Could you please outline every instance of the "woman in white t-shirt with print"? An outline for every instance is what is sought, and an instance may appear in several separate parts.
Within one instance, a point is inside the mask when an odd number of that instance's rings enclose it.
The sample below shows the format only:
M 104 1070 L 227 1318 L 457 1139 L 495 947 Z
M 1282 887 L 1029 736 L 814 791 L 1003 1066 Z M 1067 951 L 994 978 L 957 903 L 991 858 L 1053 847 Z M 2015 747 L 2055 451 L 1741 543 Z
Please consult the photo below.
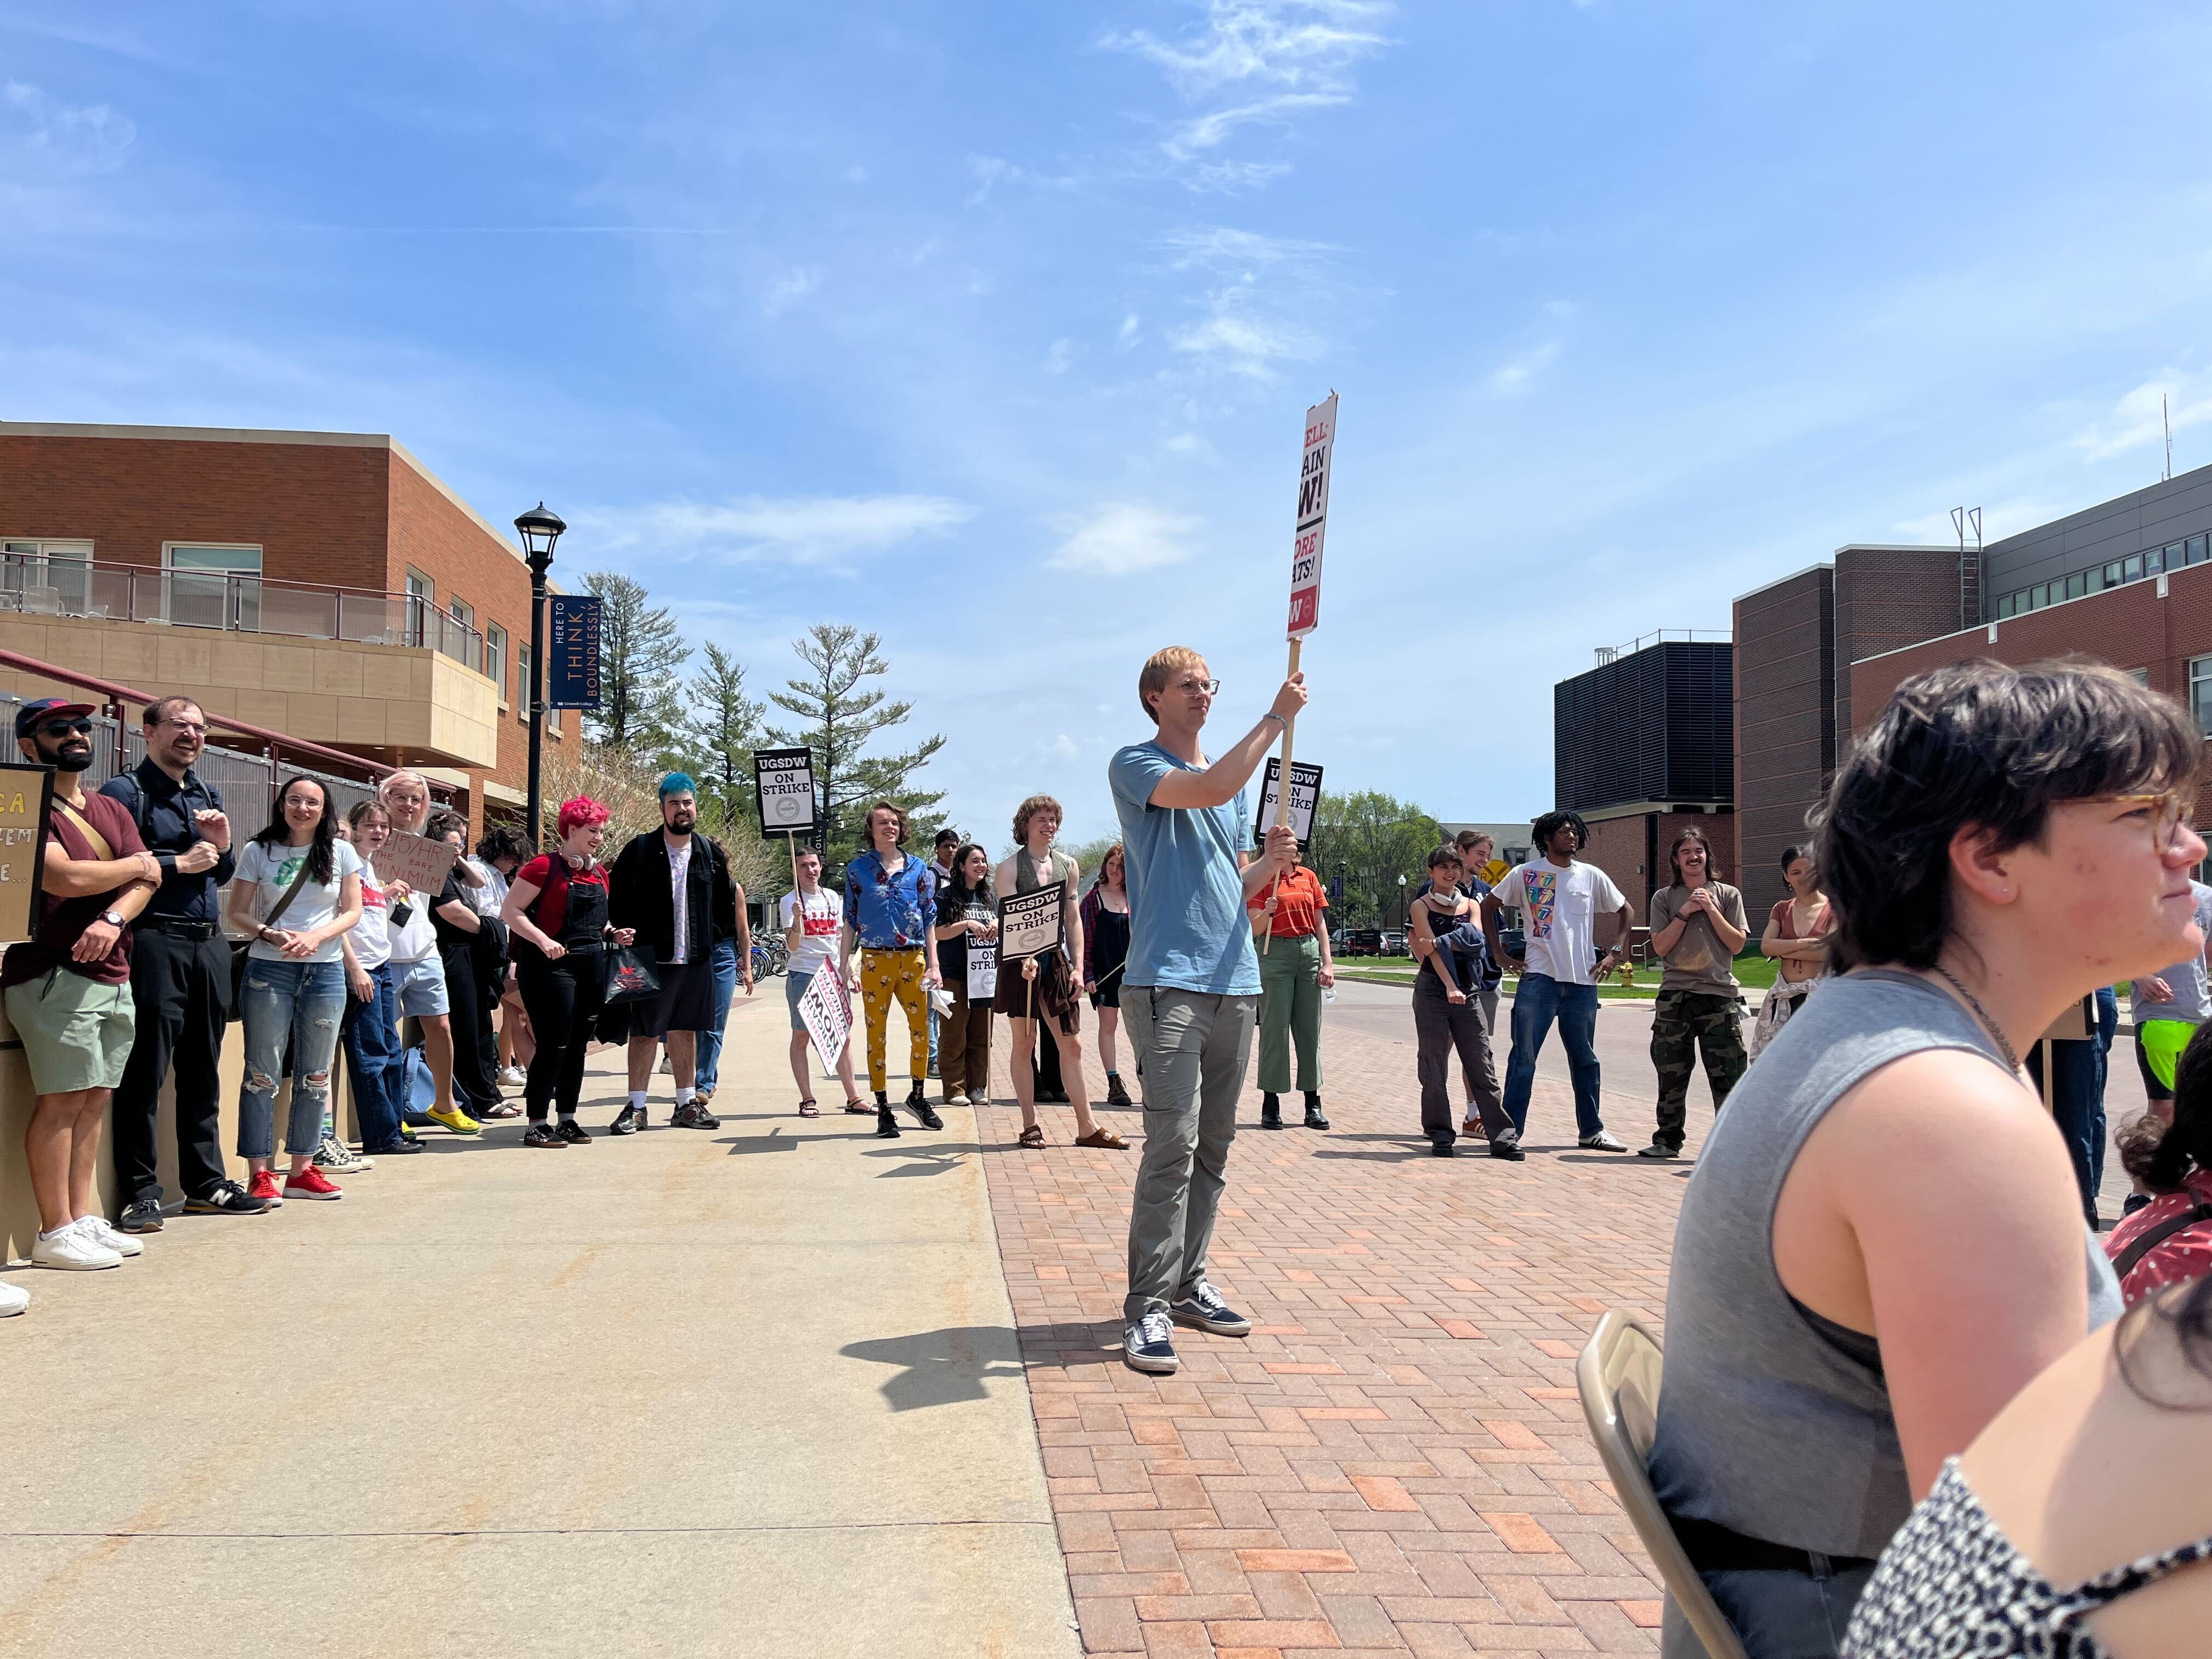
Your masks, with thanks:
M 401 1124 L 405 1091 L 404 1052 L 400 1042 L 396 987 L 390 963 L 388 920 L 390 908 L 412 895 L 405 881 L 380 882 L 373 863 L 392 831 L 389 811 L 372 798 L 357 803 L 348 814 L 352 842 L 362 858 L 362 921 L 340 940 L 349 991 L 341 1031 L 365 1155 L 394 1156 L 422 1151 L 425 1143 L 406 1134 Z
M 792 1030 L 789 1053 L 793 1073 L 801 1096 L 799 1115 L 816 1118 L 820 1113 L 811 1094 L 809 1050 L 811 1042 L 799 1006 L 815 974 L 828 966 L 834 969 L 842 915 L 842 896 L 820 885 L 821 857 L 811 849 L 801 849 L 795 857 L 799 890 L 785 895 L 779 902 L 779 920 L 789 953 L 785 982 Z M 837 1074 L 845 1091 L 847 1113 L 872 1115 L 875 1109 L 864 1102 L 856 1085 L 849 1039 L 837 1059 Z
M 239 1150 L 252 1171 L 250 1194 L 276 1205 L 288 1198 L 337 1199 L 342 1193 L 315 1165 L 347 992 L 340 939 L 356 926 L 362 913 L 360 854 L 337 835 L 337 818 L 325 787 L 302 775 L 288 781 L 280 792 L 276 816 L 238 856 L 227 919 L 252 939 L 240 996 L 246 1066 L 241 1088 Z M 280 1193 L 273 1171 L 275 1100 L 289 1042 L 293 1082 L 286 1149 L 292 1163 Z

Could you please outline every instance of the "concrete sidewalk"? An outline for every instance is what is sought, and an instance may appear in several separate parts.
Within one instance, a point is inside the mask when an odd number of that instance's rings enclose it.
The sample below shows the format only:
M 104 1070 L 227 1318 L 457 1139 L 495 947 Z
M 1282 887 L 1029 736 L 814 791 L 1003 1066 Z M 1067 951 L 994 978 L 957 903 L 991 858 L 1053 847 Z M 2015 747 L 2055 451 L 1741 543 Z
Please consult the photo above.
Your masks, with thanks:
M 715 1134 L 668 1129 L 668 1079 L 656 1078 L 655 1129 L 551 1154 L 522 1150 L 515 1121 L 348 1179 L 342 1202 L 295 1202 L 264 1218 L 173 1218 L 140 1258 L 109 1273 L 16 1274 L 37 1301 L 0 1328 L 0 1655 L 74 1655 L 154 1644 L 168 1655 L 398 1654 L 1072 1655 L 1080 1650 L 969 1111 L 945 1109 L 945 1130 L 878 1143 L 870 1120 L 840 1115 L 833 1082 L 818 1121 L 794 1116 L 783 999 L 772 981 L 732 1011 Z M 581 1120 L 597 1133 L 620 1104 L 619 1054 L 597 1056 Z

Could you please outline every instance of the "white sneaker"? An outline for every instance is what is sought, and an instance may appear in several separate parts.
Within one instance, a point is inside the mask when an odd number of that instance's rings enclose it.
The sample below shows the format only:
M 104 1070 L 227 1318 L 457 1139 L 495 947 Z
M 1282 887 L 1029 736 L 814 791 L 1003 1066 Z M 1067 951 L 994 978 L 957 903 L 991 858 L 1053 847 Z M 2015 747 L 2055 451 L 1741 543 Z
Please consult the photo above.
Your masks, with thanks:
M 521 1088 L 526 1085 L 526 1074 L 523 1069 L 518 1066 L 510 1066 L 501 1070 L 498 1076 L 498 1082 L 503 1088 Z
M 76 1225 L 100 1245 L 125 1257 L 135 1257 L 143 1254 L 144 1246 L 139 1238 L 122 1232 L 112 1227 L 103 1217 L 90 1215 L 81 1218 Z
M 29 1292 L 13 1284 L 0 1279 L 0 1318 L 23 1314 L 27 1310 L 31 1300 Z
M 33 1243 L 30 1259 L 35 1266 L 60 1270 L 93 1270 L 120 1267 L 123 1258 L 120 1253 L 108 1249 L 73 1223 L 51 1234 L 40 1234 Z
M 349 1173 L 360 1173 L 374 1168 L 373 1161 L 357 1154 L 334 1136 L 325 1135 L 313 1160 L 319 1166 L 329 1170 Z

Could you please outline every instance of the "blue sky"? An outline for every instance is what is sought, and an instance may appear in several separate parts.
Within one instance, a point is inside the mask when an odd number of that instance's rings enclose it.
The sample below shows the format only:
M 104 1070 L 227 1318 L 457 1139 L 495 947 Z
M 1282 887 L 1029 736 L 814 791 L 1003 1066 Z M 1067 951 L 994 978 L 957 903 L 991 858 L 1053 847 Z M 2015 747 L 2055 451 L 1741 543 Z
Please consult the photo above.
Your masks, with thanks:
M 0 414 L 8 417 L 391 431 L 498 523 L 543 497 L 570 520 L 563 568 L 620 562 L 770 684 L 789 672 L 788 638 L 817 619 L 877 629 L 919 726 L 951 738 L 931 773 L 960 821 L 994 840 L 1020 794 L 1060 793 L 1079 836 L 1110 828 L 1104 758 L 1145 727 L 1133 678 L 1154 645 L 1196 644 L 1226 684 L 1217 721 L 1241 732 L 1277 680 L 1302 411 L 1334 386 L 1343 398 L 1322 613 L 1300 748 L 1337 786 L 1389 788 L 1448 819 L 1513 819 L 1550 803 L 1552 683 L 1656 627 L 1725 628 L 1731 598 L 1854 540 L 1946 539 L 1954 504 L 1984 506 L 1992 537 L 2156 479 L 2160 392 L 2174 408 L 2176 470 L 2212 461 L 2212 192 L 2203 83 L 2212 16 L 2178 4 L 1869 4 L 1823 8 L 1559 0 L 1395 5 L 1341 0 L 1103 0 L 1102 4 L 307 3 L 166 5 L 0 0 Z

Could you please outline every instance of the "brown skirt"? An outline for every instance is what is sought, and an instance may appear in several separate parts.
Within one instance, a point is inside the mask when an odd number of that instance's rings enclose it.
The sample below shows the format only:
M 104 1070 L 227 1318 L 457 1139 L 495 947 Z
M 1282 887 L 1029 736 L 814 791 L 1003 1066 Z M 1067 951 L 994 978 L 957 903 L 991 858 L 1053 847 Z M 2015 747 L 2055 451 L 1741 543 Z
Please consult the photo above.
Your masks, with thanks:
M 1021 963 L 1000 963 L 993 1001 L 994 1012 L 1017 1018 L 1050 1018 L 1056 1021 L 1063 1031 L 1072 1035 L 1079 1030 L 1081 1002 L 1065 956 L 1056 949 L 1038 958 L 1038 971 L 1034 981 L 1024 979 Z

